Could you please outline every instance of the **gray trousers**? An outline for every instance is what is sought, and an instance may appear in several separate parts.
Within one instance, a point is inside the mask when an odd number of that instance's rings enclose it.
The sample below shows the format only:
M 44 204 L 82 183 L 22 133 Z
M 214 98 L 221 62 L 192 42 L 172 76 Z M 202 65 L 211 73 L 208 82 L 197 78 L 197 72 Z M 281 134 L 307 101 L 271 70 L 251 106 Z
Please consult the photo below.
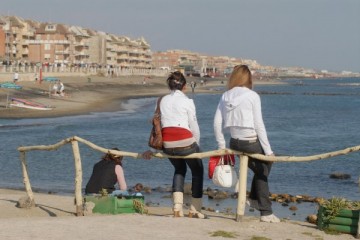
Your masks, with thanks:
M 249 196 L 249 200 L 255 208 L 260 211 L 261 216 L 265 216 L 270 215 L 273 213 L 271 205 L 271 201 L 269 198 L 269 193 L 268 178 L 271 169 L 272 163 L 259 160 L 253 158 L 249 158 L 248 167 L 253 171 L 254 175 L 252 180 L 251 189 Z M 243 152 L 250 153 L 257 153 L 264 154 L 264 152 L 259 141 L 260 140 L 252 141 L 247 141 L 230 138 L 230 149 Z

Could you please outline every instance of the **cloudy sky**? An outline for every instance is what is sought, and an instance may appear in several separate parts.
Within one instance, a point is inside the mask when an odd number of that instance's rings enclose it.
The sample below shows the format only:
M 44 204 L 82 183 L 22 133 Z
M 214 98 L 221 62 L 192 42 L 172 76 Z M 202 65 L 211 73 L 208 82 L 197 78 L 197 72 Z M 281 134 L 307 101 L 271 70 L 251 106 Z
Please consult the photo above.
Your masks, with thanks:
M 354 0 L 179 0 L 10 0 L 0 2 L 0 15 L 14 15 L 27 19 L 31 19 L 43 22 L 61 23 L 80 26 L 110 33 L 127 36 L 134 39 L 142 36 L 150 43 L 152 51 L 162 51 L 172 49 L 182 49 L 217 56 L 221 55 L 256 60 L 262 65 L 285 66 L 298 66 L 322 70 L 339 71 L 346 70 L 360 73 L 360 0 Z

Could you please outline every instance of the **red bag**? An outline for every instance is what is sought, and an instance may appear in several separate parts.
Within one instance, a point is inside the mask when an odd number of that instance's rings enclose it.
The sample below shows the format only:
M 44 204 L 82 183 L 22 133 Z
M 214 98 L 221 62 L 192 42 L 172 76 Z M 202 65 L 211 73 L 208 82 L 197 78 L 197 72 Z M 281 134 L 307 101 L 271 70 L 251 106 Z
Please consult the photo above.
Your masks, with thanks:
M 227 165 L 235 165 L 235 158 L 234 154 L 227 154 L 229 155 L 219 156 L 211 156 L 209 160 L 208 167 L 208 175 L 209 179 L 212 179 L 215 168 L 218 164 L 219 160 L 220 162 L 221 157 L 224 157 L 224 164 Z

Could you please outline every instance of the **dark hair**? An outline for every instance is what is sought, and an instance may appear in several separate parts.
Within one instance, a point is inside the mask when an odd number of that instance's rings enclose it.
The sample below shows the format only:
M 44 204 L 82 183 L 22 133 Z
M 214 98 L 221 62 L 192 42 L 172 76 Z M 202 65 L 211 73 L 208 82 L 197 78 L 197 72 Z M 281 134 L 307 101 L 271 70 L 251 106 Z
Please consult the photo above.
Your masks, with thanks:
M 167 83 L 170 90 L 182 90 L 183 88 L 186 84 L 186 80 L 184 76 L 180 71 L 176 71 L 176 72 L 171 73 L 167 79 Z
M 102 160 L 107 161 L 113 161 L 118 165 L 122 166 L 122 162 L 123 156 L 120 156 L 109 153 L 105 154 L 102 158 Z M 113 148 L 110 150 L 115 150 L 119 151 L 119 149 L 117 148 Z

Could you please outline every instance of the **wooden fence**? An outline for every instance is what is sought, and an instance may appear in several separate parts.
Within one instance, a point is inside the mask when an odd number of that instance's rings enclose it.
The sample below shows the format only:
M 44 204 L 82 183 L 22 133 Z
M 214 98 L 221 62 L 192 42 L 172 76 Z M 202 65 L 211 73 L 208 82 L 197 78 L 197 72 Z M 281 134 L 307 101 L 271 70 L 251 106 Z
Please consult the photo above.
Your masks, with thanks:
M 81 159 L 78 142 L 80 142 L 95 150 L 106 153 L 128 157 L 132 157 L 136 159 L 143 158 L 140 153 L 127 152 L 107 149 L 99 146 L 91 142 L 76 136 L 73 136 L 52 145 L 25 146 L 19 147 L 20 157 L 23 175 L 23 180 L 27 194 L 28 199 L 32 206 L 35 206 L 35 202 L 27 170 L 26 156 L 26 152 L 37 150 L 49 151 L 56 150 L 66 144 L 72 143 L 75 166 L 75 194 L 76 216 L 83 216 L 82 180 L 82 168 Z M 294 156 L 267 156 L 260 154 L 249 154 L 228 149 L 217 150 L 191 154 L 187 156 L 170 156 L 173 158 L 206 158 L 212 156 L 219 156 L 227 154 L 235 154 L 240 156 L 238 200 L 237 207 L 236 221 L 241 221 L 245 213 L 246 195 L 248 158 L 251 157 L 264 161 L 277 162 L 298 162 L 319 160 L 355 152 L 360 150 L 360 145 L 358 146 L 350 147 L 345 149 L 311 156 L 302 156 L 298 157 Z M 169 156 L 163 153 L 154 153 L 153 156 L 159 158 L 168 158 Z M 359 220 L 358 229 L 358 237 L 360 232 L 360 222 Z

